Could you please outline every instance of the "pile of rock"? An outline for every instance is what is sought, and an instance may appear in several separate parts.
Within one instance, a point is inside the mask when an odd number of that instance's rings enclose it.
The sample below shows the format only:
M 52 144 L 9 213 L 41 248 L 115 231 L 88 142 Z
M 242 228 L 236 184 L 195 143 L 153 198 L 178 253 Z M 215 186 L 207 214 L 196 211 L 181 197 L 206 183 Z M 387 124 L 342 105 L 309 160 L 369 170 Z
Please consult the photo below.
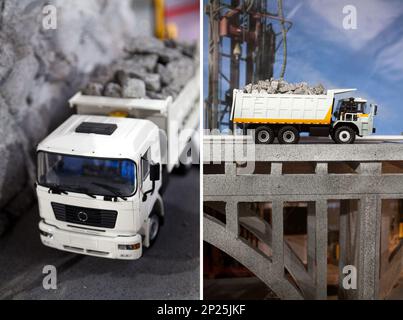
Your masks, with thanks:
M 185 44 L 170 40 L 166 41 L 162 41 L 158 39 L 149 37 L 136 37 L 129 42 L 125 49 L 125 57 L 107 67 L 103 66 L 96 68 L 91 80 L 83 90 L 83 94 L 90 95 L 129 98 L 141 98 L 164 99 L 171 95 L 175 99 L 179 92 L 194 74 L 197 63 L 197 51 L 195 45 Z
M 254 84 L 249 84 L 244 87 L 244 93 L 257 93 L 280 94 L 289 94 L 312 95 L 319 95 L 326 94 L 326 90 L 322 84 L 317 85 L 312 87 L 305 82 L 297 83 L 289 83 L 281 79 L 277 80 L 277 79 L 272 78 L 267 80 L 261 80 Z

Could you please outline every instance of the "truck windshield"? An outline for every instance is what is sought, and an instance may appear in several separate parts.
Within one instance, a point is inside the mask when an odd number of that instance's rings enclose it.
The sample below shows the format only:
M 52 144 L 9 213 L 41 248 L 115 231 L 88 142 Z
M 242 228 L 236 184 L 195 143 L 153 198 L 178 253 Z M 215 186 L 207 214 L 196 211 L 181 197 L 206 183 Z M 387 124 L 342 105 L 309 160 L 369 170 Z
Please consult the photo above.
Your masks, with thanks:
M 58 154 L 39 151 L 38 154 L 38 184 L 50 188 L 56 188 L 59 190 L 105 196 L 117 196 L 126 197 L 135 193 L 136 185 L 136 166 L 134 161 L 123 159 L 112 159 L 88 157 L 77 156 Z

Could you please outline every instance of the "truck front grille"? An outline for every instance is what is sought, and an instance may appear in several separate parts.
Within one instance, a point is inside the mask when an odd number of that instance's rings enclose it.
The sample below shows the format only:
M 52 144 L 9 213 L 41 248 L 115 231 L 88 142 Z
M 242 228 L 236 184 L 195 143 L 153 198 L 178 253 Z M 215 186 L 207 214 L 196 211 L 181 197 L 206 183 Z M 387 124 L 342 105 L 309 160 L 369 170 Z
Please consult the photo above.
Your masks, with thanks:
M 107 210 L 88 208 L 73 206 L 52 202 L 51 205 L 53 209 L 55 216 L 56 220 L 77 224 L 105 228 L 114 228 L 115 226 L 117 215 L 117 211 Z

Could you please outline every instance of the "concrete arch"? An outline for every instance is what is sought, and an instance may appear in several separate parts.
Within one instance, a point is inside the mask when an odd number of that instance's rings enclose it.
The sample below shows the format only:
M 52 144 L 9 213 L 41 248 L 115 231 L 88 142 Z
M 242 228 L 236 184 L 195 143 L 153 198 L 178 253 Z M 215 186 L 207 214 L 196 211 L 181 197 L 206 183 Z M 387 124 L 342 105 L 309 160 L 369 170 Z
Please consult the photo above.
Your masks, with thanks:
M 225 226 L 217 220 L 205 216 L 203 220 L 204 226 L 204 232 L 203 239 L 207 242 L 223 251 L 241 263 L 252 272 L 282 299 L 291 299 L 299 300 L 303 298 L 300 292 L 284 276 L 274 272 L 274 268 L 272 266 L 271 260 L 261 254 L 244 242 L 226 230 Z

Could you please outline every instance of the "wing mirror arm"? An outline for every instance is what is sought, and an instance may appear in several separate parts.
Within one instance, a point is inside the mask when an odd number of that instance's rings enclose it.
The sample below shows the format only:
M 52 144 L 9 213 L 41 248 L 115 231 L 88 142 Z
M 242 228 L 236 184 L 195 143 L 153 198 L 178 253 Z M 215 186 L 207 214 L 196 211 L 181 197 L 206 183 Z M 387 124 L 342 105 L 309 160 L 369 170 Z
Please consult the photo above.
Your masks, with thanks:
M 150 179 L 152 182 L 152 188 L 149 190 L 145 192 L 144 192 L 142 200 L 143 202 L 147 200 L 147 195 L 149 194 L 153 194 L 153 193 L 155 189 L 155 181 L 159 181 L 160 179 L 160 164 L 158 163 L 151 163 L 150 166 Z

